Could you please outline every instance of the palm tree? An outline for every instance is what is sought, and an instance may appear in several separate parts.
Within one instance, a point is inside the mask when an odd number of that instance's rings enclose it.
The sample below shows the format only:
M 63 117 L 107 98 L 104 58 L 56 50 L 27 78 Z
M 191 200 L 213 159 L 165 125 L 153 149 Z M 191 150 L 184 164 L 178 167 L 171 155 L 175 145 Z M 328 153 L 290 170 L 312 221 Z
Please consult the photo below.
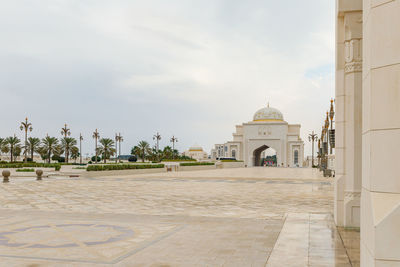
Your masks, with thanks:
M 42 146 L 40 146 L 37 151 L 37 152 L 41 157 L 41 159 L 45 162 L 47 160 L 48 156 L 46 149 Z
M 73 146 L 70 150 L 71 155 L 71 159 L 74 159 L 75 161 L 76 164 L 76 159 L 80 156 L 80 152 L 78 147 L 77 146 Z
M 31 137 L 29 137 L 28 140 L 28 149 L 30 153 L 31 159 L 33 160 L 34 153 L 37 152 L 38 152 L 41 142 L 39 138 Z
M 162 152 L 162 158 L 165 159 L 173 159 L 174 153 L 173 149 L 169 146 L 168 146 L 164 147 L 164 148 Z
M 70 152 L 71 154 L 71 149 L 74 147 L 76 147 L 77 143 L 76 139 L 69 137 L 65 137 L 61 139 L 61 146 L 65 153 L 65 162 L 68 163 L 69 157 Z
M 0 138 L 0 155 L 1 157 L 1 153 L 6 151 L 3 150 L 5 150 L 6 144 L 6 143 L 4 138 Z
M 19 146 L 20 148 L 20 139 L 14 135 L 12 138 L 12 136 L 5 139 L 5 141 L 8 147 L 9 153 L 10 151 L 10 157 L 11 155 L 10 161 L 12 162 L 14 161 L 14 157 L 15 151 Z
M 138 145 L 133 148 L 132 151 L 135 155 L 139 156 L 142 160 L 143 163 L 146 157 L 150 152 L 150 146 L 148 142 L 144 141 L 140 141 Z
M 20 145 L 16 145 L 18 146 L 15 146 L 13 153 L 14 159 L 16 159 L 20 156 L 22 151 L 22 147 Z
M 96 154 L 101 154 L 103 155 L 104 163 L 106 163 L 107 158 L 111 158 L 109 157 L 115 154 L 116 150 L 114 147 L 115 142 L 112 139 L 108 138 L 103 138 L 101 139 L 100 140 L 100 146 L 98 149 L 98 153 Z
M 93 136 L 92 136 L 95 140 L 95 152 L 96 154 L 95 159 L 95 163 L 97 163 L 98 159 L 98 149 L 97 144 L 98 146 L 97 142 L 100 137 L 100 135 L 97 129 L 96 129 L 94 133 L 93 131 Z
M 51 156 L 54 152 L 59 150 L 60 148 L 58 145 L 58 139 L 54 137 L 51 137 L 47 136 L 43 139 L 42 140 L 42 145 L 43 143 L 42 149 L 46 152 L 47 156 L 47 158 L 49 164 L 51 160 Z

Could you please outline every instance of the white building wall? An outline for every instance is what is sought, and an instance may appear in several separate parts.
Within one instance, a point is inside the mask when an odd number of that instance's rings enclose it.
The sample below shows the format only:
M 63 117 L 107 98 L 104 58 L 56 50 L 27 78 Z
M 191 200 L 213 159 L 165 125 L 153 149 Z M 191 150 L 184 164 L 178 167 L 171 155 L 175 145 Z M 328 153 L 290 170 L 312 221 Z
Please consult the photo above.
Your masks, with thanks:
M 261 147 L 266 146 L 275 150 L 277 157 L 277 164 L 280 166 L 289 167 L 295 167 L 292 154 L 294 153 L 294 149 L 299 150 L 299 161 L 298 166 L 301 167 L 304 159 L 304 144 L 300 137 L 300 124 L 288 125 L 286 121 L 274 122 L 255 122 L 254 121 L 237 126 L 236 127 L 236 131 L 233 135 L 233 140 L 222 145 L 215 145 L 214 154 L 217 157 L 231 157 L 232 153 L 232 149 L 236 149 L 236 159 L 244 161 L 245 166 L 251 167 L 254 166 L 255 157 L 253 152 Z M 224 146 L 228 147 L 226 151 L 224 151 Z
M 361 135 L 362 123 L 361 119 L 362 93 L 362 0 L 356 0 L 344 1 L 340 0 L 338 2 L 337 36 L 336 69 L 336 119 L 335 123 L 336 127 L 336 145 L 337 165 L 335 181 L 335 203 L 334 212 L 336 224 L 340 226 L 352 227 L 356 227 L 360 226 L 360 206 L 361 184 L 361 160 L 362 156 L 361 141 Z
M 361 221 L 361 266 L 400 266 L 400 180 L 399 159 L 400 137 L 400 0 L 388 1 L 372 1 L 364 1 L 363 24 L 364 41 L 363 66 L 363 143 Z

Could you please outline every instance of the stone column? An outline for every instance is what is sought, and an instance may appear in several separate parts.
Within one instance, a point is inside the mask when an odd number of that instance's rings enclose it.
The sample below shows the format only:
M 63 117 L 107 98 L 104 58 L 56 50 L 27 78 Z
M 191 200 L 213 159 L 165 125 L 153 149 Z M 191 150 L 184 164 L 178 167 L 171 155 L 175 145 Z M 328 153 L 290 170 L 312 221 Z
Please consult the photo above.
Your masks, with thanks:
M 361 144 L 362 138 L 362 41 L 362 0 L 339 0 L 337 1 L 336 48 L 336 119 L 335 123 L 336 127 L 336 146 L 335 150 L 336 156 L 335 199 L 334 206 L 334 213 L 335 221 L 338 226 L 353 227 L 360 227 L 360 212 L 362 148 Z
M 384 1 L 378 1 L 364 0 L 363 29 L 364 29 L 363 76 L 363 145 L 361 217 L 361 266 L 400 266 L 400 161 L 399 157 L 400 147 L 400 0 Z

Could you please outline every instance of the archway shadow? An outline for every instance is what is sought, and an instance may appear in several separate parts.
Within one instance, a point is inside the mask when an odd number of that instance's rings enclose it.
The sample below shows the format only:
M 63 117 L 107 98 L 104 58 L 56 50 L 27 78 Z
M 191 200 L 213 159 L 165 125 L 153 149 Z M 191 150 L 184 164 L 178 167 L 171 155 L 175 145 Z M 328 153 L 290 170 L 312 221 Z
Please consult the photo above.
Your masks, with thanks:
M 276 167 L 277 161 L 278 163 L 276 150 L 266 145 L 264 145 L 254 150 L 253 155 L 254 159 L 253 166 L 263 166 L 262 157 L 261 158 L 262 152 L 263 152 L 269 149 L 273 150 L 274 153 L 276 157 L 276 162 L 272 165 Z

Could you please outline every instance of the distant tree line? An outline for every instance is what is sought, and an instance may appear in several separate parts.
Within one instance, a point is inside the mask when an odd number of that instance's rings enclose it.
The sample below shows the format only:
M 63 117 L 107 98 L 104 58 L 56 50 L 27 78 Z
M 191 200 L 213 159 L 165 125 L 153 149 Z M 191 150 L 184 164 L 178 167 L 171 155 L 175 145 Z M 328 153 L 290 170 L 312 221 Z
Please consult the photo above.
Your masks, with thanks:
M 26 145 L 22 143 L 20 139 L 15 136 L 5 138 L 0 138 L 0 158 L 2 154 L 6 154 L 10 156 L 10 162 L 15 162 L 18 157 L 25 153 L 25 149 L 29 155 L 28 161 L 33 161 L 34 154 L 36 153 L 40 155 L 41 159 L 50 163 L 51 160 L 55 161 L 68 163 L 70 159 L 75 160 L 80 157 L 80 152 L 77 146 L 77 139 L 70 137 L 59 138 L 47 136 L 41 139 L 36 137 L 29 137 L 27 140 Z M 97 149 L 98 155 L 101 155 L 104 162 L 116 153 L 116 149 L 114 148 L 115 144 L 113 140 L 109 138 L 103 138 L 99 140 L 100 145 Z
M 166 146 L 162 149 L 158 149 L 158 151 L 156 147 L 150 147 L 149 143 L 145 141 L 140 141 L 138 144 L 131 149 L 131 155 L 135 156 L 143 162 L 147 160 L 155 162 L 159 162 L 165 160 L 190 160 L 191 158 L 186 156 L 180 155 L 178 150 L 177 149 L 173 149 L 169 146 Z

